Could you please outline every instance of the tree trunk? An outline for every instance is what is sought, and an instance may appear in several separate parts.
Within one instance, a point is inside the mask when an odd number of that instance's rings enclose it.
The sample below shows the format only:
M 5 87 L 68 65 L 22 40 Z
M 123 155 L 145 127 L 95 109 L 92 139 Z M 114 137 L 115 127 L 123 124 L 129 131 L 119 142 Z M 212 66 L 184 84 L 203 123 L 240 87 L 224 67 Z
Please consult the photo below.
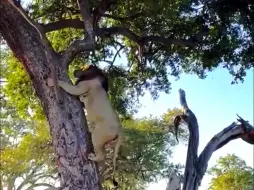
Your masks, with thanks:
M 101 187 L 98 176 L 98 170 L 96 165 L 87 159 L 87 154 L 91 151 L 88 133 L 88 129 L 83 110 L 80 103 L 77 98 L 72 96 L 61 90 L 62 103 L 58 103 L 53 87 L 47 87 L 46 80 L 50 75 L 50 64 L 52 64 L 58 72 L 58 78 L 62 80 L 70 82 L 68 78 L 66 69 L 61 65 L 58 55 L 52 51 L 48 53 L 52 58 L 50 63 L 47 63 L 47 59 L 42 41 L 37 31 L 22 17 L 20 13 L 16 10 L 6 1 L 0 1 L 0 10 L 1 14 L 0 21 L 0 30 L 1 34 L 6 41 L 8 45 L 25 68 L 29 75 L 36 93 L 42 105 L 48 120 L 53 141 L 54 150 L 57 157 L 57 168 L 60 175 L 61 182 L 61 186 L 63 189 L 78 190 L 99 190 Z

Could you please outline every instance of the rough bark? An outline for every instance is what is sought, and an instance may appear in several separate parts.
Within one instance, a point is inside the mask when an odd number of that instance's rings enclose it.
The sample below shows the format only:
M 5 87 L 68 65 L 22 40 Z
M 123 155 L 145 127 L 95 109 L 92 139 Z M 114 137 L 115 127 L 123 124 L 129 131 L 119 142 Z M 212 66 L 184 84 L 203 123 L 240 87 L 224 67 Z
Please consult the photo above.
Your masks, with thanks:
M 208 163 L 213 153 L 214 152 L 232 140 L 240 138 L 250 144 L 254 144 L 254 128 L 246 121 L 239 116 L 238 121 L 238 123 L 234 122 L 230 125 L 214 136 L 208 143 L 198 157 L 199 133 L 199 127 L 196 116 L 188 107 L 184 90 L 180 89 L 179 91 L 180 97 L 180 101 L 183 111 L 183 115 L 176 116 L 174 123 L 178 127 L 182 121 L 188 126 L 189 132 L 189 140 L 187 156 L 186 162 L 183 182 L 183 186 L 182 190 L 197 190 L 200 185 L 208 166 Z M 170 187 L 170 179 L 168 185 Z
M 60 64 L 60 57 L 53 51 L 47 53 L 52 56 L 51 63 L 47 63 L 47 58 L 45 54 L 43 43 L 38 33 L 7 1 L 0 1 L 0 12 L 2 13 L 0 19 L 0 30 L 1 34 L 14 54 L 20 61 L 25 68 L 31 79 L 34 88 L 44 110 L 48 120 L 53 141 L 53 145 L 57 158 L 57 168 L 60 175 L 62 189 L 81 190 L 99 190 L 101 187 L 98 176 L 98 171 L 96 165 L 87 159 L 87 154 L 91 151 L 87 127 L 85 117 L 80 103 L 77 98 L 72 96 L 61 90 L 62 102 L 56 101 L 56 94 L 53 88 L 46 86 L 46 78 L 50 76 L 50 66 L 53 66 L 58 72 L 58 78 L 65 81 L 70 82 L 67 76 L 67 71 L 65 67 Z

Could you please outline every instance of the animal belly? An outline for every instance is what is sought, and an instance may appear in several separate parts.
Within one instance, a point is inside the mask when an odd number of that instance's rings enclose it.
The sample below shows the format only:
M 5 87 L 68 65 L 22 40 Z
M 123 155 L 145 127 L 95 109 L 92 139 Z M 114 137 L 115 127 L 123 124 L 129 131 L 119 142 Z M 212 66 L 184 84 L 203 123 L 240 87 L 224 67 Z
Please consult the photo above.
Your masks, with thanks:
M 99 115 L 95 115 L 87 113 L 87 120 L 92 123 L 104 122 L 102 121 L 106 120 L 101 116 Z
M 91 119 L 95 121 L 101 121 L 108 120 L 106 121 L 115 120 L 117 118 L 118 118 L 116 113 L 111 107 L 107 107 L 102 105 L 98 105 L 96 106 L 91 107 L 89 106 L 86 107 L 87 113 L 87 114 L 89 117 Z

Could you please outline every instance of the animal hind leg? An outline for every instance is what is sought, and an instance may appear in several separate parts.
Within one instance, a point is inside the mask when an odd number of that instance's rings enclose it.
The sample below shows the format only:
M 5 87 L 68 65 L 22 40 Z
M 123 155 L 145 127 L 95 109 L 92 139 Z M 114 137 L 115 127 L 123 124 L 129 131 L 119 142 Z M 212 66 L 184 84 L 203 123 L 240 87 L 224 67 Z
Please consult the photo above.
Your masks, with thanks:
M 116 135 L 113 131 L 112 133 L 112 129 L 107 129 L 107 127 L 105 126 L 99 126 L 97 125 L 92 133 L 92 141 L 95 151 L 95 156 L 93 153 L 89 154 L 88 158 L 91 160 L 98 162 L 106 160 L 105 159 L 106 155 L 105 148 L 105 144 L 109 142 L 114 139 L 115 139 Z

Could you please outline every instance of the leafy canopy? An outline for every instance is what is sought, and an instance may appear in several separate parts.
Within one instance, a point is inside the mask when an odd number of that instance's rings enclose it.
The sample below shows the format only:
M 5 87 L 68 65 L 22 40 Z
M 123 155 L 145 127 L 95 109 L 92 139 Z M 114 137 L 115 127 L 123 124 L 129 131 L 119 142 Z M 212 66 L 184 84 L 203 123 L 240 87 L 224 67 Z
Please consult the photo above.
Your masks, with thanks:
M 219 66 L 226 68 L 234 77 L 235 81 L 243 80 L 246 69 L 253 67 L 254 63 L 253 50 L 254 24 L 254 5 L 251 1 L 245 0 L 233 2 L 229 0 L 200 1 L 174 0 L 170 1 L 164 0 L 155 1 L 151 0 L 132 0 L 128 1 L 120 0 L 117 1 L 98 0 L 89 2 L 91 14 L 94 20 L 94 27 L 96 38 L 96 50 L 91 54 L 84 53 L 79 56 L 79 59 L 84 59 L 88 62 L 97 64 L 100 60 L 108 65 L 109 70 L 116 66 L 114 63 L 115 58 L 118 54 L 123 55 L 126 59 L 123 64 L 125 65 L 124 70 L 119 71 L 121 76 L 125 77 L 128 81 L 129 90 L 135 88 L 138 94 L 147 89 L 156 97 L 158 89 L 167 92 L 170 90 L 167 74 L 178 76 L 183 72 L 196 74 L 202 78 L 206 76 L 207 71 L 211 71 Z M 38 0 L 28 7 L 31 17 L 43 24 L 44 28 L 51 40 L 56 51 L 62 53 L 74 39 L 79 39 L 83 37 L 83 24 L 77 22 L 81 17 L 76 1 Z
M 81 52 L 74 60 L 69 69 L 69 75 L 73 78 L 73 70 L 78 66 L 88 63 L 98 65 L 106 71 L 110 77 L 110 95 L 112 103 L 119 113 L 126 116 L 137 111 L 139 98 L 147 89 L 154 98 L 158 98 L 158 91 L 170 92 L 171 87 L 167 75 L 179 77 L 181 73 L 192 73 L 204 78 L 208 72 L 218 67 L 225 67 L 234 77 L 234 82 L 243 81 L 247 69 L 253 68 L 254 62 L 253 42 L 254 32 L 254 6 L 252 2 L 247 0 L 232 2 L 230 0 L 200 1 L 175 0 L 171 1 L 163 0 L 158 1 L 148 0 L 129 1 L 119 0 L 101 0 L 89 1 L 91 15 L 94 19 L 94 28 L 96 39 L 96 49 L 92 52 Z M 35 0 L 27 8 L 29 15 L 41 24 L 56 52 L 62 54 L 74 40 L 84 38 L 84 27 L 78 6 L 76 1 Z M 9 58 L 10 63 L 6 72 L 6 77 L 15 73 L 17 79 L 12 78 L 12 83 L 7 85 L 6 92 L 11 96 L 14 88 L 10 86 L 18 81 L 22 81 L 17 90 L 18 94 L 23 96 L 32 89 L 26 88 L 21 89 L 21 85 L 30 84 L 19 69 L 15 60 Z M 28 102 L 35 110 L 38 102 L 32 97 L 26 101 L 12 95 L 11 101 L 15 101 L 18 107 L 28 107 Z M 97 13 L 103 6 L 105 12 Z M 23 109 L 25 116 L 27 111 Z

